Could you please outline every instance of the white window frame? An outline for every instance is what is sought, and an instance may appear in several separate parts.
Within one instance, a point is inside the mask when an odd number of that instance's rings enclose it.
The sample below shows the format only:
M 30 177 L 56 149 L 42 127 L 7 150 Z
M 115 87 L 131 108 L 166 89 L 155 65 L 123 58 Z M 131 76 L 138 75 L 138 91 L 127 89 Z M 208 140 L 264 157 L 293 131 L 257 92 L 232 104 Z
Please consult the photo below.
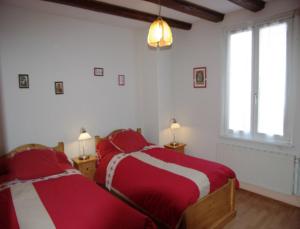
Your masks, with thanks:
M 297 62 L 292 58 L 296 56 L 293 52 L 293 46 L 295 42 L 293 31 L 294 17 L 294 12 L 265 21 L 242 26 L 226 30 L 225 35 L 225 43 L 224 62 L 225 76 L 223 81 L 222 114 L 221 136 L 238 140 L 242 140 L 284 146 L 293 146 L 292 138 L 292 134 L 294 107 L 295 94 L 294 83 L 293 85 L 294 79 L 293 66 Z M 257 98 L 258 88 L 259 51 L 258 53 L 259 41 L 259 29 L 268 25 L 276 24 L 282 22 L 287 22 L 287 63 L 286 67 L 287 71 L 286 76 L 286 93 L 283 136 L 275 135 L 271 137 L 257 132 L 258 118 L 258 104 L 254 102 Z M 229 38 L 231 34 L 251 29 L 252 31 L 252 69 L 251 102 L 251 122 L 250 133 L 245 133 L 242 131 L 235 132 L 228 128 L 229 118 L 229 110 L 228 112 L 229 104 L 229 70 L 228 66 L 229 56 Z

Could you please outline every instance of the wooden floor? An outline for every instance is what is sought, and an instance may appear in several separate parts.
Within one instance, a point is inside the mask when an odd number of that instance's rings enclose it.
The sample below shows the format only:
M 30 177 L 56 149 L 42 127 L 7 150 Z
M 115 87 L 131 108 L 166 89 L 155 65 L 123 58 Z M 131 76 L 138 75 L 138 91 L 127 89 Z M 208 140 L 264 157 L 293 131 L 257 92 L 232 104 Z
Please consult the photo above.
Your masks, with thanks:
M 242 229 L 246 228 L 261 229 L 300 229 L 300 208 L 293 207 L 277 201 L 242 190 L 238 190 L 237 193 L 236 202 L 237 214 L 235 218 L 228 224 L 223 229 Z

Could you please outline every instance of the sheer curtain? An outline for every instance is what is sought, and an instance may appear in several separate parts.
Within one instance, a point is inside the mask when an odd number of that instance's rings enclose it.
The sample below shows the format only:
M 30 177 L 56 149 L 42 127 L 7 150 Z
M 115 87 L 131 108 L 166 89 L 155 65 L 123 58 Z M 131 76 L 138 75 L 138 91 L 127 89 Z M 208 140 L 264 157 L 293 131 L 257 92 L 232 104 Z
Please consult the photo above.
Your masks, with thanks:
M 225 119 L 225 135 L 238 138 L 278 144 L 291 144 L 292 110 L 293 97 L 292 74 L 292 65 L 295 61 L 292 58 L 292 52 L 298 44 L 293 43 L 292 34 L 294 15 L 290 14 L 250 26 L 246 29 L 231 30 L 227 34 L 227 53 L 226 84 Z
M 228 124 L 228 128 L 234 131 L 242 131 L 245 133 L 249 133 L 251 124 L 251 92 L 252 62 L 252 30 L 244 30 L 246 31 L 241 31 L 231 34 L 229 38 L 229 49 L 228 55 L 229 61 L 228 65 L 229 69 L 228 74 L 229 74 L 228 83 L 228 117 L 229 115 Z
M 258 117 L 257 132 L 272 136 L 277 135 L 283 136 L 284 132 L 284 118 L 286 94 L 286 77 L 287 71 L 286 67 L 287 53 L 287 22 L 279 23 L 262 27 L 259 30 L 259 70 L 258 76 L 259 80 L 258 93 Z

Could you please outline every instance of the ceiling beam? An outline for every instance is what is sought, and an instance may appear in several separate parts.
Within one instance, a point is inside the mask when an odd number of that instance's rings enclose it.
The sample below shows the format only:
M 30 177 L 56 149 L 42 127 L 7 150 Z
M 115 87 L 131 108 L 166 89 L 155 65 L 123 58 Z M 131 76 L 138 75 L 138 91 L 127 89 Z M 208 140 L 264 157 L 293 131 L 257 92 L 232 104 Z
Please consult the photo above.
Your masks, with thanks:
M 251 11 L 256 12 L 261 10 L 264 9 L 265 5 L 265 2 L 261 0 L 229 0 L 229 1 L 234 3 L 242 7 Z
M 44 0 L 44 1 L 57 3 L 66 5 L 80 8 L 98 12 L 124 17 L 128 18 L 152 23 L 157 17 L 157 15 L 131 9 L 125 7 L 109 4 L 110 3 L 101 2 L 94 0 Z M 181 29 L 186 30 L 190 30 L 193 24 L 185 22 L 169 18 L 164 17 L 163 19 L 172 27 Z
M 224 14 L 218 12 L 204 7 L 184 0 L 143 0 L 146 1 L 151 2 L 157 4 L 159 4 L 168 8 L 188 14 L 194 16 L 204 19 L 214 22 L 219 22 L 223 20 L 224 18 Z

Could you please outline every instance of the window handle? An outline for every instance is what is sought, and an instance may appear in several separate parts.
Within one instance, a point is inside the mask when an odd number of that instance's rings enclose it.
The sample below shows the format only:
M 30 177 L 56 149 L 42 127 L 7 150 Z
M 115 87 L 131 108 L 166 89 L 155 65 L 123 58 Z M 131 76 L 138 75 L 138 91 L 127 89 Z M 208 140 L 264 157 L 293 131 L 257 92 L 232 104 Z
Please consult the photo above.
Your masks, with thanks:
M 258 94 L 256 93 L 254 93 L 254 104 L 257 105 L 258 101 Z

